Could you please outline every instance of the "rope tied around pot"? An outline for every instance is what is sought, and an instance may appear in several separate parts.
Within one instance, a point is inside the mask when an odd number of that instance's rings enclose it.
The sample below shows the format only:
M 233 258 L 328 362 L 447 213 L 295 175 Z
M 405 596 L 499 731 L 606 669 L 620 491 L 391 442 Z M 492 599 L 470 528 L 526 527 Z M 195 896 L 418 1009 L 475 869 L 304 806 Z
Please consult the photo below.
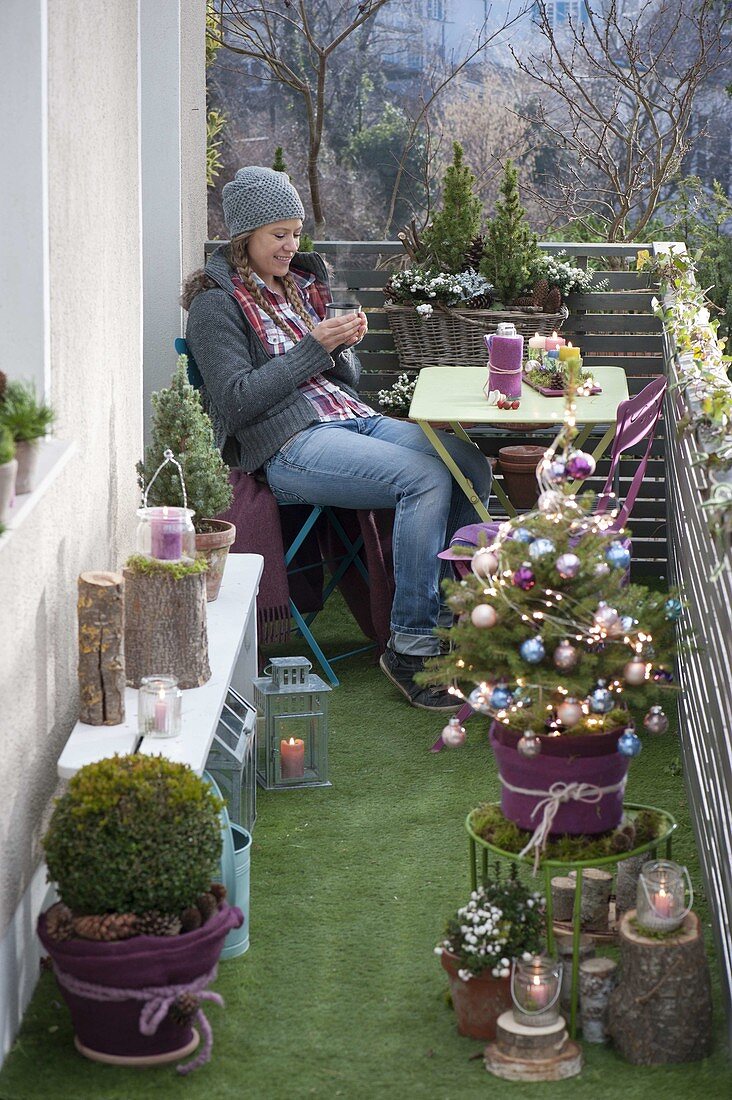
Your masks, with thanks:
M 205 988 L 217 977 L 217 965 L 207 973 L 183 984 L 135 989 L 105 986 L 85 981 L 62 970 L 54 964 L 54 971 L 59 984 L 73 994 L 100 1002 L 120 1002 L 128 1000 L 135 1000 L 143 1002 L 139 1018 L 139 1031 L 146 1036 L 153 1036 L 173 1004 L 181 994 L 193 994 L 201 1001 L 209 1001 L 224 1007 L 224 1002 L 221 995 Z M 213 1043 L 212 1029 L 199 1004 L 193 1016 L 200 1028 L 203 1042 L 199 1053 L 190 1062 L 176 1067 L 178 1074 L 186 1075 L 210 1060 Z
M 519 857 L 524 857 L 534 848 L 534 861 L 533 874 L 537 873 L 542 852 L 544 851 L 553 823 L 561 805 L 573 801 L 583 802 L 589 804 L 599 803 L 604 795 L 625 790 L 626 777 L 612 785 L 600 787 L 595 784 L 575 782 L 567 783 L 560 781 L 555 782 L 546 790 L 532 790 L 515 786 L 499 775 L 500 782 L 512 793 L 540 798 L 531 813 L 531 819 L 542 811 L 542 818 L 528 842 L 519 853 Z

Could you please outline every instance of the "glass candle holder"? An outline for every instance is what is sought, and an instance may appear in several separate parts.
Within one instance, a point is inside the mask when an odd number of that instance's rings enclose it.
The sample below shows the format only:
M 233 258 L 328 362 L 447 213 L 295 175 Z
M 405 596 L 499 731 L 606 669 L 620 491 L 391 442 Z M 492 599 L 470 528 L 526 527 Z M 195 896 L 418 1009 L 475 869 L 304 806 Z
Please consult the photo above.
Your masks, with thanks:
M 693 892 L 687 868 L 668 860 L 656 860 L 644 864 L 639 874 L 636 905 L 636 921 L 641 927 L 653 932 L 672 932 L 679 928 L 693 904 Z M 687 889 L 689 894 L 689 902 L 687 907 L 686 900 Z
M 170 676 L 150 676 L 142 678 L 138 694 L 138 728 L 140 735 L 147 737 L 162 738 L 178 737 L 181 731 L 181 708 L 182 692 L 178 687 L 177 678 Z
M 137 530 L 137 552 L 147 557 L 163 561 L 179 561 L 183 559 L 193 560 L 195 556 L 195 532 L 192 521 L 194 511 L 187 508 L 174 506 L 141 507 L 136 511 L 139 518 Z
M 514 1018 L 517 1023 L 525 1026 L 542 1027 L 555 1023 L 559 1019 L 558 1002 L 561 989 L 562 962 L 540 954 L 527 960 L 515 959 L 512 966 L 511 991 Z

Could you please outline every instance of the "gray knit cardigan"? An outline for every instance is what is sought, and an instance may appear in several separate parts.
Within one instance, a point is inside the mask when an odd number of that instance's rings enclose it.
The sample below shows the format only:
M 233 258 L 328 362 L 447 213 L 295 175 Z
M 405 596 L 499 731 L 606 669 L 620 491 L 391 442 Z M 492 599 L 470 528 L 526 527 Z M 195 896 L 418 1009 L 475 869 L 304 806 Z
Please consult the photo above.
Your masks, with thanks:
M 194 286 L 195 275 L 186 287 L 188 299 L 193 292 L 186 329 L 186 340 L 204 381 L 202 394 L 204 405 L 212 419 L 217 444 L 230 464 L 251 472 L 257 470 L 295 434 L 318 420 L 317 411 L 297 387 L 317 373 L 324 374 L 354 397 L 360 374 L 359 360 L 350 350 L 333 358 L 310 333 L 284 354 L 272 357 L 246 318 L 235 297 L 230 267 L 222 245 L 207 262 L 204 281 Z M 296 253 L 292 266 L 314 274 L 318 280 L 328 285 L 328 275 L 322 258 L 316 253 Z

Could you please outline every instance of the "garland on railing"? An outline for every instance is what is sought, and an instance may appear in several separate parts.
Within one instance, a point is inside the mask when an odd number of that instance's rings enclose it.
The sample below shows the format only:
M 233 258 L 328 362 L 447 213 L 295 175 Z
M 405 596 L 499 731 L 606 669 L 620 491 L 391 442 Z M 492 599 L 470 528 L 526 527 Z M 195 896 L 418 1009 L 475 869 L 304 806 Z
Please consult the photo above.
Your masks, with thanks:
M 668 250 L 657 253 L 653 264 L 660 281 L 662 300 L 652 298 L 652 309 L 664 324 L 677 365 L 678 385 L 686 400 L 686 412 L 678 427 L 695 441 L 697 453 L 693 462 L 704 466 L 709 473 L 710 497 L 700 505 L 705 510 L 712 533 L 732 537 L 732 385 L 727 373 L 732 357 L 724 354 L 725 339 L 717 336 L 719 321 L 711 318 L 705 293 L 696 281 L 694 261 L 683 245 L 671 245 Z

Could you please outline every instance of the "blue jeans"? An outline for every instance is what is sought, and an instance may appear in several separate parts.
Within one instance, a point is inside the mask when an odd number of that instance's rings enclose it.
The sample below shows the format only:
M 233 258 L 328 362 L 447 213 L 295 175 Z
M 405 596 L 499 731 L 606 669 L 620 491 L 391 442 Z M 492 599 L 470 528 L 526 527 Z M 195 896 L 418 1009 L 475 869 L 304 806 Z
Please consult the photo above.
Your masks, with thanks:
M 313 424 L 290 439 L 265 465 L 266 478 L 276 498 L 281 502 L 325 505 L 355 509 L 394 508 L 393 549 L 395 592 L 391 614 L 392 647 L 398 652 L 424 656 L 438 653 L 439 643 L 433 632 L 440 614 L 440 581 L 449 571 L 449 565 L 436 557 L 459 527 L 476 521 L 475 511 L 417 424 L 375 415 L 368 418 Z M 472 483 L 480 499 L 487 505 L 492 477 L 489 462 L 476 447 L 452 435 L 441 432 L 445 446 Z

